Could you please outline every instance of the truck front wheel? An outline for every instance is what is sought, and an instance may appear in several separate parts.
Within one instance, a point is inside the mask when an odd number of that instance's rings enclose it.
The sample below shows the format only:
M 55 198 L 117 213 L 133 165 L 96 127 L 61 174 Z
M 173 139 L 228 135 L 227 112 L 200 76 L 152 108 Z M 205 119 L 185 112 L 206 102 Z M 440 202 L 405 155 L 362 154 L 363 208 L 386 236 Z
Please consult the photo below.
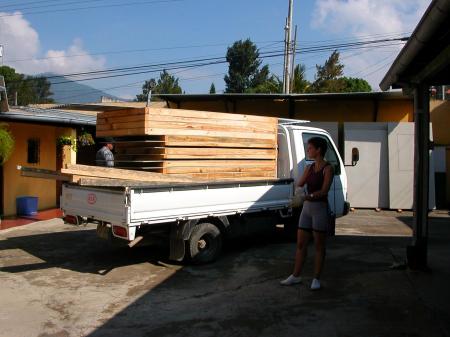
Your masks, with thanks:
M 221 251 L 222 245 L 222 236 L 218 227 L 210 223 L 199 223 L 194 228 L 189 239 L 186 243 L 188 256 L 191 262 L 195 264 L 202 264 L 212 262 L 217 259 Z

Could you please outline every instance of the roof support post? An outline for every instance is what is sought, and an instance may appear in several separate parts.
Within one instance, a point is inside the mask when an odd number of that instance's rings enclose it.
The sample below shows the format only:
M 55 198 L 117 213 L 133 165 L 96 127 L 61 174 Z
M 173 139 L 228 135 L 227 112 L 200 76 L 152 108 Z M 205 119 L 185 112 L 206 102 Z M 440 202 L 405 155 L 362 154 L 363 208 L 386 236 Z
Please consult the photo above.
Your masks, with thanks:
M 427 252 L 428 230 L 429 192 L 429 160 L 430 140 L 429 92 L 429 88 L 425 83 L 420 83 L 414 89 L 414 122 L 415 126 L 414 177 L 414 207 L 413 236 L 412 245 L 407 247 L 407 252 L 408 266 L 412 269 L 427 269 Z

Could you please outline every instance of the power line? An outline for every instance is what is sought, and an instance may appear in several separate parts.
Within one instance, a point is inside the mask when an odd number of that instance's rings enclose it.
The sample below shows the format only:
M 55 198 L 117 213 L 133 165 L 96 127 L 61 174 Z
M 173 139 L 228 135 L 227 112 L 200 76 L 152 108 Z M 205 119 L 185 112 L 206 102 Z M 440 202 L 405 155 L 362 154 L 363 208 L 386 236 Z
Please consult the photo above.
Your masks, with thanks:
M 82 78 L 57 82 L 53 82 L 52 85 L 55 85 L 67 83 L 74 81 L 86 81 L 135 75 L 159 72 L 166 70 L 184 69 L 201 67 L 218 64 L 227 63 L 225 57 L 217 57 L 213 58 L 206 58 L 193 60 L 173 62 L 145 65 L 141 66 L 117 68 L 61 75 L 51 76 L 46 78 L 56 78 L 79 77 Z M 322 52 L 326 50 L 334 50 L 338 49 L 343 50 L 374 48 L 373 44 L 377 43 L 377 47 L 392 45 L 392 42 L 404 41 L 404 37 L 400 39 L 386 39 L 369 41 L 357 43 L 337 44 L 311 48 L 305 48 L 297 53 L 315 53 Z M 279 51 L 276 50 L 260 54 L 261 59 L 267 58 L 280 57 L 284 55 L 281 50 Z
M 27 7 L 23 7 L 8 9 L 8 11 L 25 11 L 31 9 L 35 9 L 51 7 L 60 6 L 66 6 L 74 4 L 88 3 L 106 1 L 104 0 L 82 0 L 78 1 L 60 2 L 59 3 L 53 4 L 46 4 L 38 6 Z M 14 5 L 11 5 L 7 6 L 0 6 L 0 10 L 3 7 L 11 7 Z
M 76 54 L 70 55 L 58 56 L 35 58 L 17 59 L 7 60 L 6 58 L 5 62 L 13 63 L 18 62 L 43 60 L 54 59 L 66 58 L 79 57 L 89 56 L 106 55 L 120 54 L 140 52 L 153 51 L 173 50 L 178 49 L 187 49 L 200 48 L 220 46 L 226 46 L 231 44 L 229 43 L 216 43 L 214 44 L 191 45 L 179 46 L 167 47 L 155 48 L 135 49 L 108 51 L 89 53 Z M 259 48 L 263 49 L 268 47 L 283 42 L 281 41 L 263 41 L 254 43 L 271 43 L 271 45 Z
M 0 15 L 0 18 L 5 17 L 22 16 L 23 14 L 30 15 L 42 14 L 51 13 L 55 13 L 66 12 L 83 10 L 103 8 L 121 7 L 125 7 L 141 5 L 164 3 L 183 2 L 188 0 L 153 0 L 151 1 L 133 2 L 129 3 L 100 5 L 96 6 L 79 7 L 75 8 L 58 9 L 45 11 L 40 11 L 20 13 L 16 13 L 6 14 Z
M 119 72 L 149 68 L 176 65 L 188 63 L 225 60 L 225 57 L 212 57 L 214 58 L 193 59 L 195 60 L 184 61 L 168 62 L 164 63 L 135 66 L 128 67 L 112 68 L 104 70 L 99 70 L 58 75 L 46 77 L 48 78 L 71 77 L 78 76 L 82 76 L 94 74 L 99 74 Z M 319 46 L 308 48 L 299 49 L 298 53 L 308 53 L 327 50 L 342 49 L 349 49 L 357 47 L 357 48 L 375 44 L 403 41 L 408 38 L 403 37 L 398 39 L 384 39 L 360 42 L 347 43 L 343 44 L 338 44 L 323 46 Z M 261 58 L 279 56 L 280 50 L 276 50 L 263 53 Z M 276 53 L 276 55 L 272 54 Z

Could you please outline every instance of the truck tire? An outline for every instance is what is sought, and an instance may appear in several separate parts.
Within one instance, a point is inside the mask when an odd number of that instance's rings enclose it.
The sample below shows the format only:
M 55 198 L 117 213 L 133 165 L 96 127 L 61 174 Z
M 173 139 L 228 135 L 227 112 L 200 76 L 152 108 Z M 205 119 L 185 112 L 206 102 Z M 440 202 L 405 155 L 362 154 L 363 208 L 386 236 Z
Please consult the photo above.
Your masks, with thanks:
M 195 226 L 188 241 L 186 243 L 189 261 L 195 264 L 203 264 L 212 262 L 217 259 L 221 251 L 222 245 L 222 236 L 218 227 L 213 224 L 204 222 L 206 223 L 200 223 Z

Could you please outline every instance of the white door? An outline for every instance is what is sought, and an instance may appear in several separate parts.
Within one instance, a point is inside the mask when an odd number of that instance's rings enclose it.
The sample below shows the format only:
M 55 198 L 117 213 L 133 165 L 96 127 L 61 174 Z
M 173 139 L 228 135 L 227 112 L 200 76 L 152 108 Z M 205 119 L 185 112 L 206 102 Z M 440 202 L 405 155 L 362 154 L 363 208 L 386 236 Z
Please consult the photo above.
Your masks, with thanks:
M 348 199 L 352 207 L 371 208 L 389 208 L 389 173 L 387 123 L 345 123 L 344 127 L 345 149 L 345 165 L 351 164 L 352 157 L 352 149 L 357 148 L 359 151 L 359 160 L 356 166 L 348 166 L 346 169 L 348 180 Z

